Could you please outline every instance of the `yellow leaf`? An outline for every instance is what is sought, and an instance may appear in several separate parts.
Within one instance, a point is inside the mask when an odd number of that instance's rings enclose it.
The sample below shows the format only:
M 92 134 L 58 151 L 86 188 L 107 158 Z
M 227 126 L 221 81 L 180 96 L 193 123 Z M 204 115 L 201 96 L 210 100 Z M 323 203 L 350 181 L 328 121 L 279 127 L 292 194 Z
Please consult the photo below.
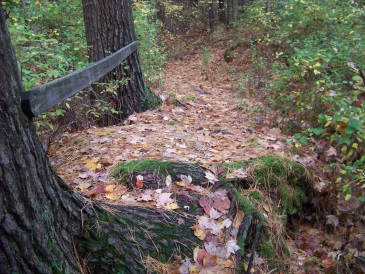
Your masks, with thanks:
M 199 273 L 198 269 L 196 265 L 193 265 L 189 267 L 189 274 L 198 274 Z
M 246 272 L 248 268 L 248 264 L 246 263 L 244 263 L 244 269 Z M 250 271 L 250 273 L 254 273 L 255 272 L 254 268 L 251 268 Z
M 98 169 L 102 169 L 100 168 L 102 167 L 100 163 L 98 163 L 98 159 L 91 159 L 86 161 L 85 160 L 84 165 L 85 167 L 92 171 L 94 171 Z
M 120 196 L 122 196 L 117 193 L 109 193 L 105 195 L 105 197 L 111 200 L 116 200 L 120 199 Z
M 166 205 L 166 209 L 175 210 L 173 209 L 178 209 L 179 207 L 177 203 L 169 203 Z
M 186 186 L 185 185 L 185 183 L 183 182 L 176 182 L 176 185 L 182 187 Z
M 200 239 L 203 240 L 205 239 L 206 234 L 204 230 L 198 228 L 194 231 L 194 235 Z
M 115 186 L 115 184 L 111 184 L 105 187 L 106 192 L 112 192 L 114 190 Z
M 271 209 L 267 204 L 263 203 L 263 207 L 267 213 L 270 213 L 271 211 Z

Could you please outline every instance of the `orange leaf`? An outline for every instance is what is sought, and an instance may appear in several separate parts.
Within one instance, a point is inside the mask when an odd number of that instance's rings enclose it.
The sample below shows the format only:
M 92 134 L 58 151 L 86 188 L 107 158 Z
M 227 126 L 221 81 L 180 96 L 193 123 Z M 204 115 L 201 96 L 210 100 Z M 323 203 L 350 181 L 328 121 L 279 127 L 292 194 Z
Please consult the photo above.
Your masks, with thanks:
M 136 187 L 138 188 L 142 188 L 143 186 L 143 181 L 138 179 L 137 179 L 136 183 Z

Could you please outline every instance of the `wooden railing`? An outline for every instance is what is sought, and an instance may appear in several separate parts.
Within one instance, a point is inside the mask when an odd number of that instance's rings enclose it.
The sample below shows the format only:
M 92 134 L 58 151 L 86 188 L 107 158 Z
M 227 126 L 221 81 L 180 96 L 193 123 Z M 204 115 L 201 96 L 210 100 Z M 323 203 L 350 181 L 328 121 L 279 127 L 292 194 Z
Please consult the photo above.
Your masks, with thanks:
M 22 101 L 22 110 L 30 117 L 34 117 L 72 96 L 84 88 L 89 86 L 117 66 L 136 50 L 138 47 L 137 42 L 133 42 L 114 53 L 92 64 L 85 68 L 79 70 L 43 85 L 22 93 L 21 97 Z

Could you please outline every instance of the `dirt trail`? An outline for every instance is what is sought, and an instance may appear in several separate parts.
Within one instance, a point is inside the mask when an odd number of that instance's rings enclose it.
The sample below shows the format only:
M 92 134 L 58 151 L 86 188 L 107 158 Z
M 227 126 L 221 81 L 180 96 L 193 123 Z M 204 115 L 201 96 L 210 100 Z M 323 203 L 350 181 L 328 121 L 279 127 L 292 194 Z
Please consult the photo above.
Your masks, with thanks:
M 223 59 L 223 50 L 218 50 L 212 55 L 209 72 L 205 72 L 206 68 L 202 63 L 200 54 L 196 53 L 183 59 L 171 61 L 166 68 L 162 86 L 156 91 L 165 102 L 162 106 L 154 110 L 132 115 L 123 125 L 103 128 L 91 128 L 84 131 L 64 134 L 60 139 L 51 146 L 49 155 L 59 175 L 74 188 L 83 189 L 96 183 L 108 181 L 108 173 L 115 164 L 134 159 L 147 159 L 166 160 L 182 162 L 200 162 L 204 163 L 221 162 L 228 162 L 248 160 L 267 153 L 286 154 L 286 137 L 280 134 L 280 129 L 270 129 L 257 124 L 255 119 L 251 119 L 240 106 L 232 91 L 226 73 L 227 65 Z M 90 176 L 84 173 L 90 170 L 94 172 Z

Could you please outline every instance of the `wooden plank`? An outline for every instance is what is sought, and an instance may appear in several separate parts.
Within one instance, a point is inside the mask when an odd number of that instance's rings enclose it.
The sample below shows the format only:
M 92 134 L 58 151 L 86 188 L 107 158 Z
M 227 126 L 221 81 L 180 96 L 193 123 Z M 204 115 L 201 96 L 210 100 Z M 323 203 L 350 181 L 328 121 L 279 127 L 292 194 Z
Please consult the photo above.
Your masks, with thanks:
M 117 66 L 138 48 L 137 42 L 133 42 L 114 53 L 92 64 L 85 68 L 79 70 L 43 85 L 22 93 L 21 97 L 22 99 L 22 110 L 30 117 L 36 116 L 66 99 L 74 95 L 79 91 L 89 86 Z

